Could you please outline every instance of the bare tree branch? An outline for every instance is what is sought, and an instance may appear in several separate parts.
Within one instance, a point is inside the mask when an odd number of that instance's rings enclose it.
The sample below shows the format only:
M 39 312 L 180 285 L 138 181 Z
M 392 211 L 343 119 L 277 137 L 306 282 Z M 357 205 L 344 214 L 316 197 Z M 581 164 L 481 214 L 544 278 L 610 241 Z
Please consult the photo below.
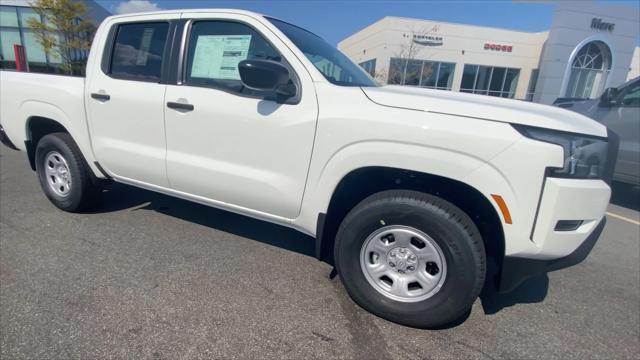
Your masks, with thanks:
M 418 55 L 424 50 L 424 46 L 414 41 L 417 36 L 427 36 L 436 33 L 439 29 L 439 25 L 435 25 L 429 28 L 420 28 L 422 29 L 409 28 L 408 31 L 403 34 L 404 42 L 400 46 L 398 50 L 394 53 L 394 57 L 402 60 L 403 64 L 402 69 L 390 69 L 389 78 L 397 79 L 393 83 L 399 83 L 400 85 L 404 85 L 407 77 L 407 71 L 409 63 L 412 60 L 417 59 Z M 422 56 L 420 60 L 425 59 Z

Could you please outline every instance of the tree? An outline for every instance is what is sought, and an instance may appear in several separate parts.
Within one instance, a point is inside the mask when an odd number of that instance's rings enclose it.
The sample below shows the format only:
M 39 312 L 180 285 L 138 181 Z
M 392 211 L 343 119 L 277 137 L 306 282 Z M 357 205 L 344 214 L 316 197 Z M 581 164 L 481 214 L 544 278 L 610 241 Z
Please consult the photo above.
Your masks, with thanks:
M 409 64 L 411 60 L 415 60 L 420 52 L 425 48 L 414 40 L 420 36 L 427 36 L 438 32 L 439 26 L 436 25 L 428 29 L 421 29 L 419 30 L 411 29 L 406 33 L 402 34 L 405 41 L 399 48 L 394 57 L 399 60 L 399 66 L 394 67 L 390 65 L 390 69 L 387 82 L 391 84 L 397 84 L 404 85 L 407 77 L 419 76 L 423 69 L 410 69 Z M 423 70 L 429 71 L 433 71 L 430 66 Z
M 28 25 L 34 29 L 36 41 L 41 44 L 47 54 L 61 60 L 61 68 L 65 73 L 72 74 L 77 70 L 77 53 L 89 50 L 92 37 L 95 27 L 91 21 L 86 18 L 86 7 L 84 2 L 69 0 L 37 0 L 29 4 L 40 15 L 43 20 L 42 22 L 34 18 L 28 19 Z
M 384 69 L 379 69 L 381 70 L 376 70 L 373 75 L 372 75 L 375 81 L 380 85 L 384 85 L 388 78 L 388 74 L 386 70 Z

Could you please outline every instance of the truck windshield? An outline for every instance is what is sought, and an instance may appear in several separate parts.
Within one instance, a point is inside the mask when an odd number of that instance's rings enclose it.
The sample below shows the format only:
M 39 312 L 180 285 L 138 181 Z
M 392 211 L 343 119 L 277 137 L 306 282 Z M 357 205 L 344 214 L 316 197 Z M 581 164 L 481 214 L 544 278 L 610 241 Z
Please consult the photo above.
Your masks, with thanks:
M 336 85 L 345 86 L 377 86 L 374 80 L 361 68 L 349 60 L 345 55 L 318 36 L 306 30 L 283 21 L 267 17 L 267 19 L 288 37 L 305 55 L 324 76 L 330 82 Z

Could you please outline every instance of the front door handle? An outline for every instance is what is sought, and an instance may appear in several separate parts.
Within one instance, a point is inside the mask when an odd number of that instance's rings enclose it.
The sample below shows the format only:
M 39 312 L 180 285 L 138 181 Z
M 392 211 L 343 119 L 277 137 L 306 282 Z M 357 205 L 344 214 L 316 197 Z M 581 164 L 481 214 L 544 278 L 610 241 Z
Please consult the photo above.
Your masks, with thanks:
M 171 102 L 167 102 L 167 107 L 178 110 L 192 111 L 194 110 L 194 106 L 191 104 L 185 103 Z
M 109 101 L 110 99 L 110 95 L 102 93 L 91 93 L 91 97 L 94 99 L 101 101 Z

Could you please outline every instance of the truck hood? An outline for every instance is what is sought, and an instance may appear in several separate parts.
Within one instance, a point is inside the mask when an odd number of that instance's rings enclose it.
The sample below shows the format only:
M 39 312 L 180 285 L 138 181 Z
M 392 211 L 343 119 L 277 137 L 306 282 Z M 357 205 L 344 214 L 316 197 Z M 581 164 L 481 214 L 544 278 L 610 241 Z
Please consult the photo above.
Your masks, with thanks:
M 523 101 L 489 96 L 403 86 L 384 86 L 380 87 L 363 87 L 362 89 L 367 97 L 372 101 L 380 105 L 435 113 L 439 113 L 485 120 L 526 125 L 563 131 L 603 137 L 607 136 L 606 127 L 591 119 L 577 113 L 560 108 Z

